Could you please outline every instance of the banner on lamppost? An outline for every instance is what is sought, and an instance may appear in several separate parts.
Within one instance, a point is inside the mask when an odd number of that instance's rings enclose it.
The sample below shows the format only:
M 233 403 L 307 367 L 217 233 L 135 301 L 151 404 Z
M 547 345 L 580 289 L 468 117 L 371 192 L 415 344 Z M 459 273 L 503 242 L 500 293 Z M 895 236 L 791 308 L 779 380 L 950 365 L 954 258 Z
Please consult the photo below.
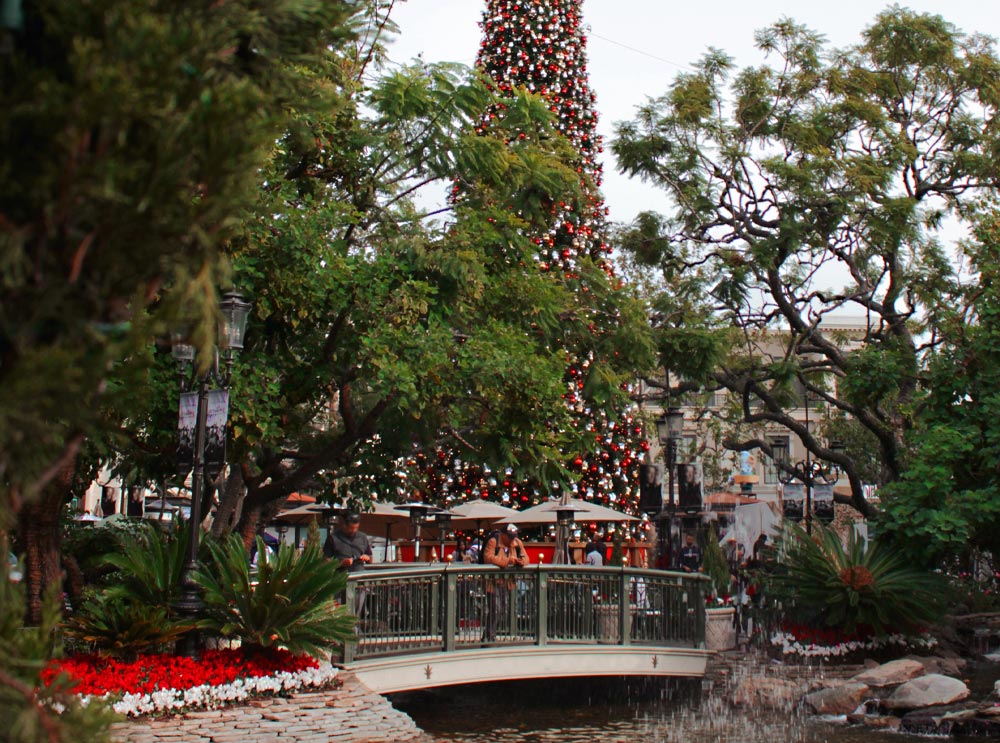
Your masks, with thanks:
M 639 466 L 640 486 L 640 511 L 649 514 L 656 514 L 663 510 L 662 478 L 659 465 L 651 464 L 643 464 Z
M 804 506 L 805 494 L 805 488 L 804 483 L 794 482 L 784 484 L 782 490 L 782 501 L 784 518 L 796 522 L 801 521 L 805 512 Z
M 818 484 L 813 486 L 812 495 L 812 506 L 813 512 L 817 519 L 825 523 L 831 522 L 834 517 L 834 505 L 833 484 Z
M 178 421 L 177 473 L 183 480 L 192 469 L 194 462 L 194 446 L 197 420 L 198 398 L 198 392 L 185 392 L 180 394 Z
M 226 452 L 226 429 L 228 414 L 228 403 L 229 395 L 228 390 L 215 389 L 206 392 L 207 407 L 205 453 L 205 463 L 206 471 L 210 480 L 215 480 L 224 467 Z
M 678 497 L 678 503 L 680 510 L 688 512 L 699 512 L 702 507 L 702 462 L 693 462 L 686 464 L 679 465 L 677 469 Z

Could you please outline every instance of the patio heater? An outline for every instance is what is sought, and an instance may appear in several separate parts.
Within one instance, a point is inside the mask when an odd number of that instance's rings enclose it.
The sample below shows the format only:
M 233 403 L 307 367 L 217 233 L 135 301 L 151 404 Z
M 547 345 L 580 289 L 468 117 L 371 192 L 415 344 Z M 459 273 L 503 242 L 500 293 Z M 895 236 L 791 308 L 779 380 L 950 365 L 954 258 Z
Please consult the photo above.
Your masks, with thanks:
M 660 556 L 667 554 L 667 564 L 673 568 L 675 554 L 672 533 L 677 503 L 674 490 L 674 472 L 677 455 L 677 446 L 683 432 L 684 412 L 678 407 L 670 405 L 663 416 L 656 420 L 657 438 L 663 448 L 668 476 L 668 500 L 666 508 L 657 515 Z
M 575 513 L 576 509 L 568 506 L 562 506 L 556 509 L 557 531 L 557 540 L 556 553 L 553 562 L 557 564 L 571 564 L 571 560 L 569 543 L 572 529 L 575 521 Z
M 414 528 L 414 557 L 413 562 L 418 562 L 420 554 L 420 530 L 422 525 L 427 523 L 430 513 L 439 510 L 435 507 L 428 504 L 416 502 L 399 505 L 395 507 L 400 510 L 406 510 L 409 514 L 410 522 Z
M 445 533 L 450 527 L 452 520 L 453 514 L 445 510 L 435 512 L 434 517 L 435 524 L 439 530 L 439 538 L 440 550 L 439 554 L 441 562 L 445 562 Z

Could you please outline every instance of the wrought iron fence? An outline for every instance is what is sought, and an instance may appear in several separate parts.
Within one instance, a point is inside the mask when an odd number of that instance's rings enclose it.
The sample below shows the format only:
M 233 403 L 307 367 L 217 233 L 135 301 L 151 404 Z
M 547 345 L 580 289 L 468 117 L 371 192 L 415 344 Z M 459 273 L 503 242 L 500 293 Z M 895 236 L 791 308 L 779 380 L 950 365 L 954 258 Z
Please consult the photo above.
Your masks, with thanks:
M 442 650 L 513 645 L 593 644 L 598 643 L 698 647 L 704 643 L 704 576 L 650 570 L 538 565 L 519 570 L 500 570 L 491 566 L 447 566 L 372 570 L 349 577 L 346 601 L 358 615 L 357 640 L 344 648 L 341 661 Z

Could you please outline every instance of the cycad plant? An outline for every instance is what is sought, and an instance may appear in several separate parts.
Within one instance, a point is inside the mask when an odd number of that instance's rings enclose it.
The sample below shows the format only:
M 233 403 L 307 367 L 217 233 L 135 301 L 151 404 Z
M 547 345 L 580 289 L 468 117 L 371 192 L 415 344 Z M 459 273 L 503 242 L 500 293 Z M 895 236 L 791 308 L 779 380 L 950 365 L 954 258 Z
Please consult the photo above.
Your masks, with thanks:
M 246 649 L 282 647 L 294 653 L 322 654 L 324 650 L 344 642 L 351 637 L 356 618 L 336 602 L 336 598 L 346 587 L 346 573 L 333 568 L 314 543 L 308 543 L 301 555 L 290 545 L 282 544 L 276 554 L 268 554 L 263 539 L 257 538 L 258 562 L 256 582 L 252 582 L 247 552 L 241 539 L 235 534 L 222 543 L 210 543 L 212 564 L 196 572 L 195 580 L 203 587 L 207 618 L 202 626 L 221 637 L 239 639 Z
M 919 569 L 909 564 L 903 555 L 877 540 L 866 545 L 851 529 L 845 547 L 833 529 L 818 524 L 811 536 L 799 525 L 787 524 L 777 542 L 781 566 L 769 579 L 769 593 L 783 605 L 787 619 L 813 626 L 838 627 L 849 635 L 862 628 L 879 635 L 895 632 L 912 632 L 937 623 L 943 615 L 944 583 L 940 576 Z
M 121 583 L 107 590 L 111 595 L 132 602 L 163 608 L 167 616 L 171 617 L 179 597 L 189 540 L 189 528 L 180 528 L 168 534 L 148 523 L 137 538 L 123 544 L 121 552 L 104 556 L 104 562 L 117 568 L 122 574 Z
M 119 657 L 131 657 L 139 653 L 166 650 L 180 636 L 194 626 L 176 614 L 175 605 L 178 599 L 188 544 L 188 529 L 181 529 L 173 534 L 167 534 L 147 523 L 134 538 L 123 542 L 121 552 L 102 556 L 99 563 L 117 568 L 119 575 L 115 585 L 90 590 L 79 608 L 66 621 L 64 627 L 66 635 L 100 652 Z

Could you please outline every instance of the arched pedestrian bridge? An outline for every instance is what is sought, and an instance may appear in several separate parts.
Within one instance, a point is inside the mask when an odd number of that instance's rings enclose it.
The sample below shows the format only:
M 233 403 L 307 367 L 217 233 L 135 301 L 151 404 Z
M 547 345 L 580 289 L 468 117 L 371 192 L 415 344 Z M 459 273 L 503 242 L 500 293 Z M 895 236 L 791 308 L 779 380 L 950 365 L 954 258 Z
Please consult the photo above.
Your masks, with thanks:
M 501 571 L 492 566 L 448 565 L 370 570 L 349 578 L 346 601 L 361 617 L 356 641 L 345 646 L 340 662 L 372 690 L 382 693 L 497 680 L 582 676 L 703 676 L 706 670 L 704 576 L 651 570 L 548 565 Z

